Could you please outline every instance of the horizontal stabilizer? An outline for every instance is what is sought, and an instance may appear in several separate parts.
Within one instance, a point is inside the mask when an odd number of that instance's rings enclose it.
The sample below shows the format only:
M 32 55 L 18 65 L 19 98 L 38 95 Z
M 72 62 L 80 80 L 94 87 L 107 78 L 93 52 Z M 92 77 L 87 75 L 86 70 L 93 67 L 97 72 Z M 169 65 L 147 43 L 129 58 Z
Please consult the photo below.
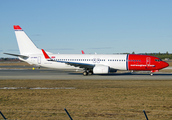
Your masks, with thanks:
M 29 56 L 21 55 L 8 53 L 2 53 L 5 54 L 10 55 L 18 57 L 25 59 L 29 58 Z

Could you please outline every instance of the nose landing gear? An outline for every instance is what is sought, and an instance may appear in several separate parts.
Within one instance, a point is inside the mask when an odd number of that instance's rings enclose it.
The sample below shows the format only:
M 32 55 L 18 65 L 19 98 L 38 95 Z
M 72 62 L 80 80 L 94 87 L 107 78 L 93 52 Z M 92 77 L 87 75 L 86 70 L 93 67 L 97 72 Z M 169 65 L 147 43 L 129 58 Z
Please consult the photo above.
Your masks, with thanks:
M 150 73 L 150 76 L 153 76 L 153 73 Z
M 159 70 L 151 70 L 150 76 L 154 76 L 153 75 L 154 72 L 159 72 Z

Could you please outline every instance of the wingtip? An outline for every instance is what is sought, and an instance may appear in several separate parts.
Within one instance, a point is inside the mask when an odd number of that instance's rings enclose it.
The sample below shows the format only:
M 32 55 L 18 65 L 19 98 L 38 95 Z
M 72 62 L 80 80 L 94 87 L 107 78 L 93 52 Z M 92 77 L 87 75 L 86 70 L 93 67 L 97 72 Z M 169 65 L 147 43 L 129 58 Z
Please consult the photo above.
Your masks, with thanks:
M 14 25 L 13 28 L 14 26 L 14 30 L 22 30 L 22 28 L 18 25 Z

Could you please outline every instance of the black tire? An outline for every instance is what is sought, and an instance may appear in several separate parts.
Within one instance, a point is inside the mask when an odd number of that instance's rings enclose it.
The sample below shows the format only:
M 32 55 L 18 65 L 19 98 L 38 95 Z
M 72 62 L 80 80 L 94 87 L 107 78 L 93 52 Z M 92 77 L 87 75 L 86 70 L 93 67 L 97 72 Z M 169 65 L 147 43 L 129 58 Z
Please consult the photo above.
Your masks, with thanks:
M 88 74 L 85 70 L 83 73 L 84 76 L 87 76 Z
M 91 75 L 94 73 L 91 71 L 90 70 L 88 74 Z

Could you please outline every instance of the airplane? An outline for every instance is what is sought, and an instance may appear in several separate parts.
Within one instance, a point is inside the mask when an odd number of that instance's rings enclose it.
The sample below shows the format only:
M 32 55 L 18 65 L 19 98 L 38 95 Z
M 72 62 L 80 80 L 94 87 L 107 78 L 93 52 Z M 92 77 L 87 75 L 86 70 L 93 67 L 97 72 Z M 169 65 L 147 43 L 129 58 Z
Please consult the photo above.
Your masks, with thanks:
M 82 50 L 81 49 L 82 54 L 84 54 L 86 53 Z
M 86 54 L 85 53 L 82 49 L 81 52 L 82 54 Z M 97 54 L 96 51 L 95 54 Z
M 153 75 L 154 72 L 158 72 L 159 70 L 169 66 L 168 62 L 163 61 L 159 58 L 152 56 L 148 55 L 130 54 L 54 54 L 46 51 L 42 49 L 37 48 L 35 45 L 19 25 L 13 25 L 14 28 L 17 41 L 20 53 L 21 54 L 4 53 L 4 54 L 16 56 L 21 60 L 26 62 L 30 64 L 44 67 L 58 69 L 62 69 L 74 70 L 79 71 L 79 70 L 83 71 L 84 76 L 88 75 L 97 74 L 108 74 L 111 72 L 117 72 L 118 70 L 131 71 L 150 71 L 150 75 Z

